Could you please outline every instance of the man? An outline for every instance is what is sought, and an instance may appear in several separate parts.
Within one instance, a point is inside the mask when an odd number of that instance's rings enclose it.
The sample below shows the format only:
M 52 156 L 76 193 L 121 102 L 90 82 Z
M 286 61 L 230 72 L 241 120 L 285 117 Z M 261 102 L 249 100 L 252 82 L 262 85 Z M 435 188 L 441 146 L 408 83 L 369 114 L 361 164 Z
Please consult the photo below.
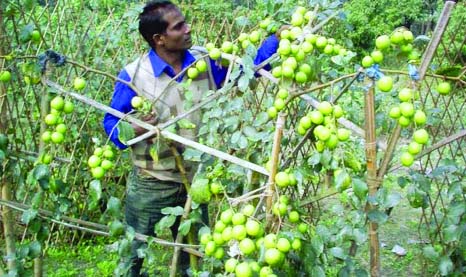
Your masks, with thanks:
M 148 2 L 139 16 L 139 31 L 150 47 L 149 52 L 128 65 L 121 71 L 118 77 L 123 80 L 129 81 L 137 88 L 139 93 L 150 101 L 155 101 L 155 116 L 143 119 L 147 122 L 153 124 L 164 122 L 176 116 L 185 112 L 183 103 L 186 99 L 182 87 L 177 85 L 187 79 L 184 74 L 171 81 L 176 75 L 196 61 L 196 52 L 191 50 L 191 30 L 179 9 L 169 1 L 159 1 Z M 184 206 L 187 196 L 180 173 L 175 163 L 173 153 L 167 143 L 156 138 L 151 138 L 132 145 L 132 159 L 134 167 L 128 178 L 125 211 L 126 223 L 139 233 L 154 236 L 154 225 L 164 216 L 160 211 L 166 207 Z M 202 101 L 202 93 L 220 88 L 226 76 L 227 69 L 217 65 L 215 61 L 207 59 L 209 69 L 191 82 L 189 89 L 193 94 L 192 99 L 194 104 Z M 130 87 L 117 81 L 111 103 L 111 107 L 125 113 L 132 113 L 131 100 L 136 94 Z M 122 150 L 128 147 L 118 139 L 118 123 L 120 119 L 110 114 L 106 114 L 103 121 L 104 128 L 113 143 Z M 277 36 L 273 35 L 266 40 L 258 51 L 254 64 L 259 64 L 276 52 L 278 41 Z M 139 276 L 143 260 L 137 256 L 137 248 L 144 247 L 144 243 L 136 240 L 132 242 L 131 253 L 131 258 L 128 262 L 130 276 Z M 195 130 L 180 129 L 179 134 L 190 139 L 196 138 Z M 200 121 L 200 112 L 195 112 L 187 118 L 198 126 Z M 183 271 L 188 266 L 189 260 L 185 252 L 180 258 Z M 190 181 L 193 173 L 194 165 L 184 163 Z M 149 153 L 150 148 L 156 145 L 158 160 L 154 160 Z M 146 131 L 138 126 L 133 126 L 137 136 Z M 176 237 L 179 221 L 172 227 L 172 236 Z M 181 154 L 183 150 L 183 146 L 178 146 L 177 150 Z

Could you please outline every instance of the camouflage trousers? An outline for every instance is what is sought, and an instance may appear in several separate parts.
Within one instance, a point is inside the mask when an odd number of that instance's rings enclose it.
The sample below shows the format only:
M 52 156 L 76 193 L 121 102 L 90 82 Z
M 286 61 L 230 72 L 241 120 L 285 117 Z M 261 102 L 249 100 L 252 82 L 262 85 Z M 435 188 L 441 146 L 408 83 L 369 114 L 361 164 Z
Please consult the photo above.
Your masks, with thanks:
M 151 236 L 155 236 L 154 229 L 155 224 L 161 220 L 164 216 L 160 211 L 166 207 L 174 207 L 179 206 L 184 207 L 187 198 L 187 194 L 183 184 L 167 181 L 163 181 L 153 178 L 139 177 L 134 169 L 130 174 L 127 183 L 127 189 L 125 207 L 125 211 L 126 223 L 133 228 L 135 232 Z M 127 276 L 140 276 L 143 262 L 143 258 L 139 258 L 137 252 L 138 249 L 147 247 L 146 243 L 135 239 L 132 243 L 131 248 L 131 256 L 123 262 L 130 268 Z M 183 273 L 189 266 L 189 255 L 181 250 L 180 257 L 180 267 Z M 180 218 L 178 217 L 175 223 L 170 229 L 174 240 L 178 232 L 178 228 L 180 223 Z

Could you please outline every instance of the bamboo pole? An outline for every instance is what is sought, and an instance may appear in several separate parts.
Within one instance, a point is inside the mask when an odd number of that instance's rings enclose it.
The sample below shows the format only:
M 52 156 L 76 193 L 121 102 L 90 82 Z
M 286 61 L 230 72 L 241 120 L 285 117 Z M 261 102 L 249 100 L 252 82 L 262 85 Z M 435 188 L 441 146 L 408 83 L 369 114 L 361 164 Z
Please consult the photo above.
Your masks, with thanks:
M 3 219 L 3 227 L 5 240 L 7 261 L 7 269 L 12 272 L 16 271 L 17 267 L 16 258 L 15 237 L 14 230 L 14 223 L 12 215 L 12 211 L 6 207 L 2 207 L 1 211 Z M 7 181 L 5 177 L 2 177 L 0 185 L 1 187 L 0 196 L 0 200 L 7 200 L 7 201 L 11 199 L 11 191 L 9 182 Z M 4 55 L 4 45 L 8 45 L 3 42 L 4 35 L 3 30 L 4 30 L 3 23 L 3 12 L 1 4 L 0 6 L 0 38 L 2 41 L 0 48 L 0 55 Z M 6 110 L 4 107 L 7 101 L 7 97 L 0 97 L 0 114 L 2 118 L 6 118 Z M 0 127 L 0 132 L 5 132 L 7 125 L 7 120 L 1 120 Z M 0 83 L 0 95 L 6 95 L 6 90 L 4 85 Z
M 181 174 L 182 181 L 188 194 L 186 202 L 185 201 L 184 212 L 180 220 L 180 224 L 189 217 L 189 214 L 191 210 L 192 199 L 189 195 L 190 183 L 187 178 L 187 174 L 183 164 L 183 162 L 181 157 L 175 146 L 171 145 L 170 147 L 173 154 L 175 158 L 176 164 Z M 177 272 L 178 264 L 179 257 L 181 248 L 179 246 L 175 246 L 174 251 L 170 273 L 170 277 L 175 277 Z M 195 271 L 197 270 L 197 260 L 196 256 L 190 254 L 190 264 L 191 268 Z M 175 240 L 175 243 L 181 243 L 183 239 L 183 235 L 179 231 Z M 193 244 L 193 236 L 188 236 L 188 243 Z M 192 233 L 192 229 L 188 232 Z
M 375 121 L 375 105 L 374 88 L 375 84 L 374 80 L 371 80 L 371 85 L 365 96 L 365 140 L 366 138 L 365 147 L 366 156 L 367 176 L 367 182 L 369 189 L 369 196 L 372 197 L 377 193 L 379 182 L 377 178 L 376 134 Z M 380 247 L 378 235 L 378 224 L 369 220 L 370 255 L 370 273 L 372 277 L 376 277 L 380 276 Z M 377 208 L 376 207 L 368 203 L 368 212 Z
M 272 164 L 270 173 L 268 179 L 268 186 L 265 192 L 266 200 L 266 219 L 268 226 L 272 221 L 272 209 L 273 199 L 275 192 L 276 187 L 274 179 L 278 169 L 279 156 L 280 152 L 280 146 L 283 130 L 285 124 L 286 114 L 281 111 L 278 116 L 276 123 L 276 127 L 274 136 L 273 145 L 271 156 L 271 164 Z

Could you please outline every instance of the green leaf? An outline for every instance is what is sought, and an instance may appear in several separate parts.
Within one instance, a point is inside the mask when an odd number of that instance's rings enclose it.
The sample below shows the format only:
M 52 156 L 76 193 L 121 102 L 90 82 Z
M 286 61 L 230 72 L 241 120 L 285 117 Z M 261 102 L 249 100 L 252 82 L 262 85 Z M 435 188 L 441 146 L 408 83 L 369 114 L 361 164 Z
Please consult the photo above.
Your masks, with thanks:
M 448 207 L 447 217 L 450 222 L 454 224 L 459 224 L 461 219 L 464 214 L 466 210 L 466 204 L 462 201 L 460 202 L 456 202 L 451 204 L 449 208 Z
M 125 121 L 120 120 L 118 124 L 118 139 L 124 144 L 128 143 L 127 142 L 135 137 L 135 133 L 133 128 L 131 124 Z
M 368 277 L 369 275 L 366 270 L 362 268 L 357 268 L 359 269 L 356 269 L 354 273 L 356 277 Z
M 370 220 L 379 224 L 381 224 L 385 223 L 388 219 L 388 215 L 385 213 L 381 211 L 377 210 L 372 210 L 367 214 L 369 219 Z
M 241 135 L 239 139 L 238 145 L 240 149 L 246 149 L 248 147 L 248 143 L 247 138 L 243 135 Z
M 312 269 L 311 275 L 309 276 L 318 277 L 324 277 L 326 276 L 325 271 L 321 268 L 323 267 L 318 266 L 314 266 Z
M 40 180 L 47 179 L 50 177 L 50 173 L 49 166 L 44 164 L 38 164 L 33 170 L 33 176 L 35 180 Z
M 178 126 L 182 129 L 195 129 L 196 127 L 196 125 L 189 120 L 190 119 L 184 118 L 182 119 L 177 122 Z
M 308 163 L 309 165 L 314 166 L 320 163 L 321 158 L 321 154 L 319 152 L 315 151 L 311 156 L 310 158 L 309 156 Z
M 115 217 L 119 217 L 121 213 L 121 202 L 118 198 L 111 196 L 107 203 L 107 212 L 111 215 Z
M 399 176 L 401 177 L 398 177 L 397 181 L 399 186 L 402 188 L 403 188 L 408 184 L 410 183 L 408 179 L 405 177 Z
M 28 256 L 32 259 L 39 257 L 41 255 L 42 249 L 40 242 L 36 241 L 34 241 L 29 244 L 29 251 Z
M 453 263 L 450 258 L 451 257 L 445 256 L 443 256 L 440 261 L 439 268 L 440 274 L 443 276 L 445 276 L 452 272 L 453 268 Z
M 434 261 L 438 260 L 439 256 L 439 253 L 435 251 L 435 248 L 433 246 L 429 245 L 423 248 L 423 253 L 424 257 L 428 258 L 429 260 Z
M 246 92 L 248 90 L 249 86 L 250 78 L 248 76 L 244 75 L 243 75 L 239 78 L 238 83 L 238 89 L 242 92 Z
M 41 189 L 40 191 L 36 192 L 33 197 L 31 201 L 31 207 L 34 209 L 38 209 L 41 205 L 43 203 L 44 193 Z
M 38 212 L 38 211 L 34 209 L 30 209 L 25 211 L 24 211 L 21 217 L 21 221 L 25 224 L 27 224 L 33 219 L 37 216 Z
M 356 228 L 353 231 L 353 236 L 357 244 L 360 245 L 367 241 L 368 236 L 367 233 L 366 229 L 362 229 Z
M 444 240 L 446 243 L 455 242 L 459 240 L 461 233 L 461 229 L 456 225 L 450 225 L 444 229 L 443 232 L 444 236 Z
M 184 209 L 182 207 L 178 206 L 174 207 L 168 207 L 164 208 L 161 210 L 162 214 L 169 215 L 180 216 L 184 214 Z M 208 183 L 208 180 L 207 181 Z
M 189 148 L 187 148 L 183 153 L 183 159 L 186 160 L 197 162 L 200 162 L 203 152 L 200 151 L 195 149 Z
M 163 217 L 155 226 L 155 232 L 159 235 L 169 228 L 174 224 L 176 220 L 176 216 L 172 215 L 170 215 Z
M 159 159 L 158 154 L 157 144 L 152 144 L 149 150 L 149 153 L 152 159 L 155 163 L 158 163 Z
M 330 253 L 335 257 L 339 259 L 344 260 L 346 258 L 346 254 L 345 254 L 343 249 L 339 247 L 334 247 L 330 249 Z
M 90 201 L 89 206 L 91 210 L 96 208 L 98 204 L 98 202 L 101 198 L 102 193 L 101 184 L 100 180 L 92 180 L 90 183 L 89 193 L 90 199 Z
M 190 219 L 186 220 L 185 220 L 180 224 L 179 229 L 178 229 L 180 233 L 184 236 L 185 236 L 189 233 L 191 226 L 192 220 L 188 220 Z
M 395 206 L 400 202 L 402 198 L 401 194 L 397 193 L 398 192 L 394 192 L 390 194 L 389 194 L 384 201 L 383 206 L 386 208 L 394 207 Z
M 324 246 L 322 239 L 321 240 L 320 236 L 315 236 L 311 238 L 311 244 L 314 251 L 316 255 L 316 256 L 320 256 L 323 252 Z
M 354 194 L 362 201 L 365 200 L 368 192 L 368 187 L 366 183 L 360 179 L 358 178 L 354 178 L 352 181 L 352 186 Z

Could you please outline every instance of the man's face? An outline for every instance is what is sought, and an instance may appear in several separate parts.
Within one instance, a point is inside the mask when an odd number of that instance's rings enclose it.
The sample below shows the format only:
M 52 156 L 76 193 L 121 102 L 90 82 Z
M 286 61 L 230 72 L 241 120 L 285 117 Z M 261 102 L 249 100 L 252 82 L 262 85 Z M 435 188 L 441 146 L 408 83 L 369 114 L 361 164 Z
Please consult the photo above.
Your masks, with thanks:
M 185 22 L 185 18 L 178 9 L 171 9 L 164 15 L 164 19 L 168 24 L 167 28 L 165 33 L 161 34 L 163 42 L 163 46 L 166 50 L 171 51 L 177 51 L 189 49 L 192 45 L 191 36 L 191 30 L 189 25 Z

